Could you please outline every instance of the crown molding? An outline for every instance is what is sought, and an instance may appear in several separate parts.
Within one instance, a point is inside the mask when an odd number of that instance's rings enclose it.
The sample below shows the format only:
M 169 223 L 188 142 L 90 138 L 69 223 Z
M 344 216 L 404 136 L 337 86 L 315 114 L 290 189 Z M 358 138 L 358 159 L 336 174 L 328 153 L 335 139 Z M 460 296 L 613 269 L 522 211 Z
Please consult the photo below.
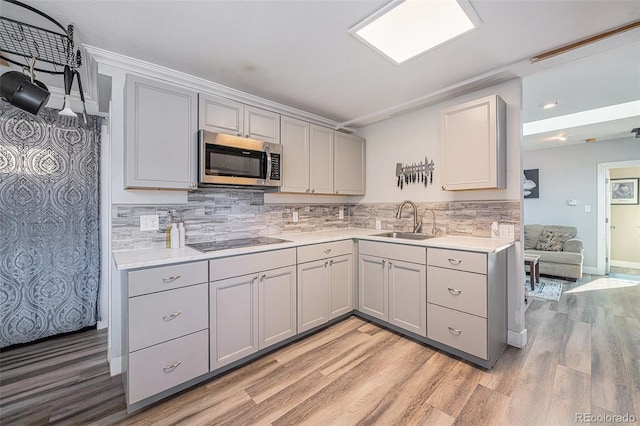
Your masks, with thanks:
M 316 124 L 334 129 L 344 129 L 342 125 L 336 121 L 281 104 L 207 80 L 187 74 L 183 72 L 117 53 L 89 45 L 81 45 L 93 62 L 98 63 L 98 70 L 100 63 L 144 76 L 158 79 L 181 85 L 192 89 L 200 93 L 215 95 L 269 110 Z

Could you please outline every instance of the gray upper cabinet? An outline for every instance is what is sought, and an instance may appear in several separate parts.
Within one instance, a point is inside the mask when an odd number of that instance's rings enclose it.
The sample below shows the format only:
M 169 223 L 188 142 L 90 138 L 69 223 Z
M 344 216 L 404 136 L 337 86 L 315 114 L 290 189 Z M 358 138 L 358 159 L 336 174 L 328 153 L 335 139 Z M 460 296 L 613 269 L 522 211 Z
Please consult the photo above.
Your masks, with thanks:
M 197 120 L 197 93 L 182 87 L 132 75 L 127 75 L 125 90 L 126 97 L 125 104 L 125 188 L 180 189 L 190 189 L 196 187 L 196 144 Z
M 335 132 L 334 176 L 334 189 L 335 194 L 346 195 L 365 195 L 365 139 L 359 137 L 338 132 Z
M 492 95 L 449 108 L 441 113 L 441 152 L 443 156 L 443 190 L 450 190 L 489 189 L 506 188 L 506 103 L 497 95 Z
M 334 133 L 332 129 L 320 126 L 282 115 L 281 120 L 283 155 L 283 185 L 280 192 L 286 192 L 320 194 L 333 194 L 333 167 Z
M 272 143 L 280 143 L 280 115 L 276 113 L 217 96 L 199 94 L 199 129 L 256 139 Z

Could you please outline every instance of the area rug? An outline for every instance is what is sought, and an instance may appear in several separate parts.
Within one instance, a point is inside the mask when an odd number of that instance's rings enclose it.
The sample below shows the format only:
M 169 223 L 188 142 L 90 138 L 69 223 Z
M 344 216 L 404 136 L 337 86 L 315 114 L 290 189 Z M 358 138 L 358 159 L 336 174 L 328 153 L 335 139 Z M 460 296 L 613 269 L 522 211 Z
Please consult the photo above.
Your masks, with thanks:
M 559 301 L 562 294 L 563 281 L 543 278 L 540 278 L 540 282 L 534 284 L 534 290 L 531 290 L 530 285 L 530 280 L 528 276 L 526 277 L 525 288 L 526 288 L 528 297 L 532 297 L 546 299 L 550 300 Z

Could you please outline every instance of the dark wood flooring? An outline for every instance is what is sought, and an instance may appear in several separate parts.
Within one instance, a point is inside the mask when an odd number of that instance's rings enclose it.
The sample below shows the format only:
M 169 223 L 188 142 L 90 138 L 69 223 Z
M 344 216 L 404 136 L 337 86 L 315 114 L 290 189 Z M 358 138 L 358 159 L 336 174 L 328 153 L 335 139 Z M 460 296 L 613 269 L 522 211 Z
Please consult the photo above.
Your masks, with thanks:
M 637 425 L 640 408 L 640 284 L 626 286 L 605 277 L 586 276 L 578 282 L 566 285 L 560 302 L 532 299 L 526 314 L 529 343 L 524 349 L 508 348 L 492 370 L 486 370 L 400 336 L 354 316 L 299 342 L 289 345 L 250 364 L 131 415 L 126 414 L 121 377 L 110 377 L 106 357 L 106 332 L 94 330 L 0 352 L 0 425 L 76 424 L 183 425 L 225 424 L 390 425 L 420 424 L 449 425 L 567 425 L 580 423 L 580 416 L 631 416 Z

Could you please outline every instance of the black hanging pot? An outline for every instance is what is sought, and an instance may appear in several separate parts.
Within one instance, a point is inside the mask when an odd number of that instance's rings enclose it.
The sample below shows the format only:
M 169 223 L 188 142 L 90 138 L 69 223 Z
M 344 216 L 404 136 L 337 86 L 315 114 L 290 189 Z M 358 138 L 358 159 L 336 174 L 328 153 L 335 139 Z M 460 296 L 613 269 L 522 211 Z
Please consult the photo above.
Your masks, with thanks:
M 0 76 L 0 97 L 6 98 L 9 103 L 32 114 L 36 115 L 47 102 L 50 96 L 50 93 L 44 84 L 36 80 L 33 84 L 29 77 L 22 73 L 17 71 L 10 71 Z

